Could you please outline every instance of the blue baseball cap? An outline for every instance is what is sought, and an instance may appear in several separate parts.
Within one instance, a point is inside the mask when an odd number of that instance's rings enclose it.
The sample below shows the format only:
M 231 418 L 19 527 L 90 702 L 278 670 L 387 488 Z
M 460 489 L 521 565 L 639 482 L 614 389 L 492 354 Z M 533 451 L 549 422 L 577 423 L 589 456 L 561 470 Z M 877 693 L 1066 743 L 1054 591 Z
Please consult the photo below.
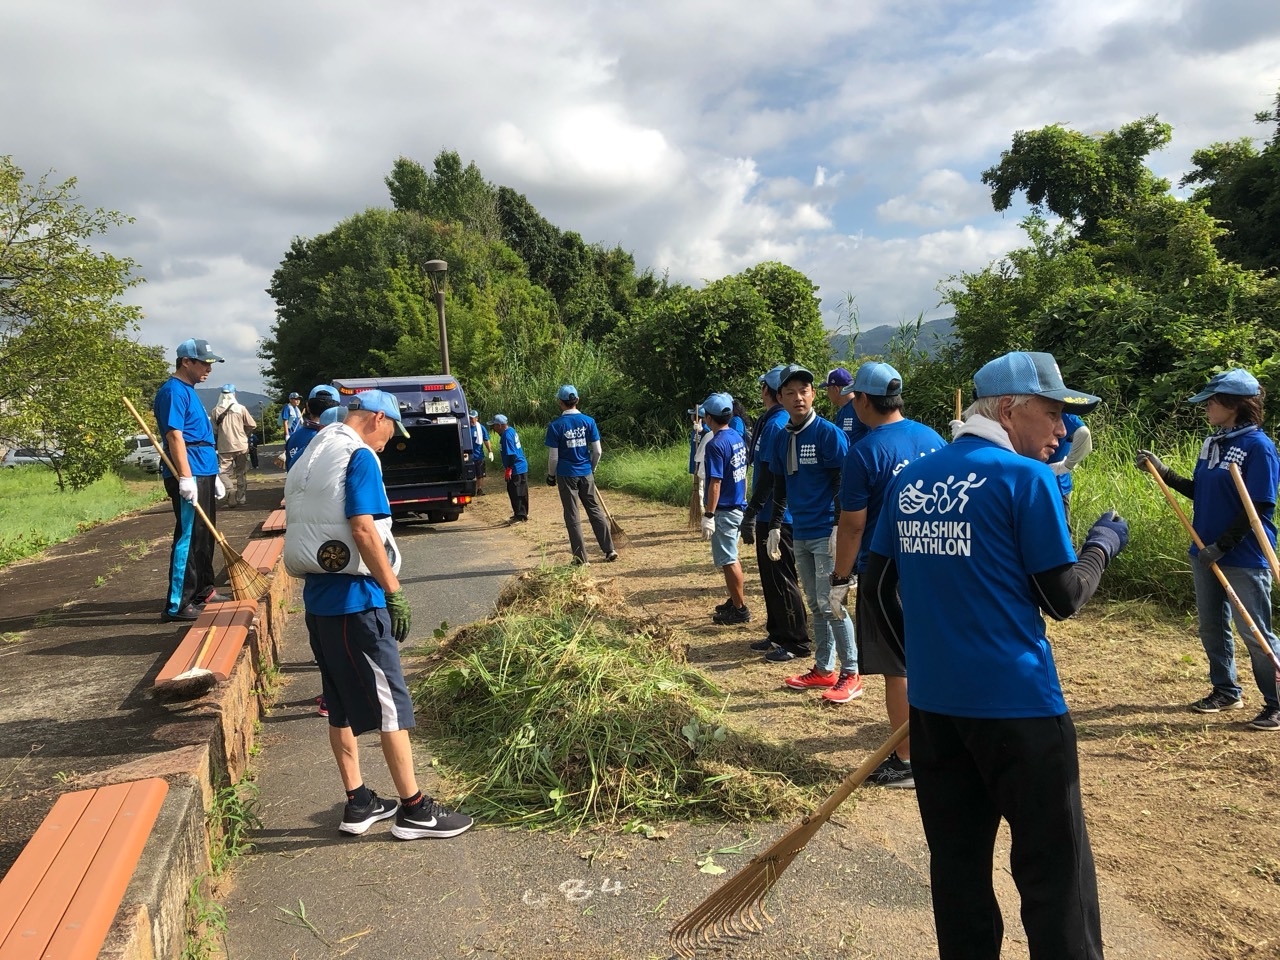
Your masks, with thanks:
M 291 400 L 296 399 L 301 399 L 300 395 L 297 391 L 289 393 L 287 399 Z
M 1055 358 L 1050 353 L 1036 352 L 1011 352 L 986 363 L 974 376 L 975 394 L 977 398 L 1011 395 L 1035 395 L 1062 402 L 1066 411 L 1087 413 L 1100 403 L 1100 398 L 1065 386 Z
M 779 378 L 781 372 L 785 367 L 785 365 L 780 364 L 773 367 L 758 378 L 758 383 L 768 387 L 775 392 L 779 390 L 781 385 Z
M 343 409 L 340 405 L 329 408 L 322 412 L 317 421 L 323 426 L 325 426 L 339 421 Z
M 229 384 L 224 384 L 221 388 L 221 392 L 225 394 L 234 394 L 236 389 L 234 384 L 227 383 Z
M 469 409 L 469 417 L 471 418 L 478 419 L 479 417 L 478 411 L 475 409 Z
M 1215 375 L 1200 392 L 1188 398 L 1188 403 L 1200 403 L 1206 401 L 1215 394 L 1226 394 L 1247 397 L 1257 396 L 1260 391 L 1259 381 L 1250 373 L 1242 368 L 1234 368 Z
M 733 398 L 728 393 L 713 393 L 707 397 L 701 406 L 706 415 L 717 416 L 725 416 L 732 414 Z
M 560 387 L 557 393 L 558 400 L 565 402 L 576 401 L 579 396 L 576 386 L 565 384 Z
M 503 414 L 500 413 L 493 416 L 489 422 L 489 425 L 502 425 L 504 426 L 508 424 L 508 418 Z
M 381 412 L 395 423 L 397 432 L 402 436 L 407 437 L 411 435 L 403 424 L 398 402 L 394 396 L 379 390 L 367 390 L 359 393 L 351 398 L 347 405 L 349 411 Z
M 828 387 L 833 386 L 840 387 L 843 393 L 843 388 L 847 387 L 852 383 L 854 378 L 846 368 L 839 367 L 829 371 L 824 381 L 823 386 Z
M 780 387 L 784 385 L 793 379 L 801 379 L 811 384 L 816 380 L 812 372 L 800 365 L 794 363 L 785 366 L 779 371 L 778 378 Z
M 321 396 L 329 398 L 336 402 L 340 401 L 339 393 L 333 386 L 326 384 L 321 384 L 313 387 L 308 396 L 308 399 L 314 399 Z
M 878 396 L 897 396 L 902 394 L 902 377 L 892 365 L 882 362 L 868 361 L 859 367 L 856 375 L 849 384 L 842 389 L 842 395 L 849 395 L 856 392 Z
M 177 358 L 189 358 L 211 363 L 216 362 L 224 362 L 224 358 L 214 353 L 208 342 L 202 339 L 188 339 L 178 345 L 176 353 Z

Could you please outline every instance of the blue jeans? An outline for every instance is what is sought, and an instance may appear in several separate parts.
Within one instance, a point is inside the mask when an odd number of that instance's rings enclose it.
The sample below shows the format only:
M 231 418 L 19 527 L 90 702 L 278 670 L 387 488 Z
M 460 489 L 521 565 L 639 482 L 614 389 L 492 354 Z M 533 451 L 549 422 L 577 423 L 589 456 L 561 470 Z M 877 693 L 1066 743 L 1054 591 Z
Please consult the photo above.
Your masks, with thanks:
M 1278 707 L 1276 667 L 1271 658 L 1244 624 L 1240 622 L 1222 586 L 1213 572 L 1192 559 L 1200 638 L 1209 662 L 1209 676 L 1214 689 L 1239 698 L 1242 692 L 1237 680 L 1232 620 L 1244 640 L 1249 652 L 1254 680 L 1268 706 Z M 1265 568 L 1219 566 L 1221 570 L 1272 650 L 1280 655 L 1280 642 L 1271 628 L 1271 573 Z
M 840 618 L 834 617 L 829 602 L 829 578 L 835 562 L 830 552 L 828 536 L 815 539 L 794 539 L 794 549 L 797 572 L 811 612 L 815 646 L 815 667 L 822 672 L 830 672 L 834 669 L 838 652 L 842 673 L 858 673 L 858 663 L 853 624 L 847 612 Z

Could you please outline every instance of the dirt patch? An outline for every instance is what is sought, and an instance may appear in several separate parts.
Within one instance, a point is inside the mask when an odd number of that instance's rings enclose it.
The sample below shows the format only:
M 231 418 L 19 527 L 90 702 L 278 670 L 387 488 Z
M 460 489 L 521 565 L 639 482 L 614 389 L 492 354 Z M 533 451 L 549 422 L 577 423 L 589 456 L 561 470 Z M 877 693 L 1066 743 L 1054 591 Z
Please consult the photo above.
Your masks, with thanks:
M 1078 730 L 1085 809 L 1099 871 L 1145 914 L 1192 936 L 1212 958 L 1280 958 L 1280 735 L 1252 731 L 1243 724 L 1262 703 L 1246 681 L 1247 710 L 1212 716 L 1193 714 L 1185 706 L 1208 691 L 1207 669 L 1193 621 L 1148 606 L 1097 603 L 1075 620 L 1048 626 L 1061 678 Z M 813 694 L 789 691 L 780 680 L 807 667 L 767 663 L 747 645 L 763 636 L 764 611 L 753 559 L 744 555 L 753 624 L 722 628 L 710 624 L 711 607 L 725 599 L 722 577 L 710 566 L 709 549 L 686 525 L 685 511 L 609 492 L 610 510 L 629 536 L 630 546 L 616 564 L 605 564 L 587 529 L 592 575 L 608 582 L 627 604 L 693 636 L 687 658 L 732 697 L 728 709 L 738 723 L 850 770 L 889 735 L 881 681 L 869 678 L 865 697 L 846 705 L 829 705 Z M 569 553 L 557 494 L 531 485 L 531 521 L 509 530 L 529 543 L 529 560 L 566 564 Z M 909 791 L 862 791 L 858 802 L 874 817 L 918 827 L 913 796 Z M 500 483 L 474 505 L 474 514 L 497 525 L 510 513 Z

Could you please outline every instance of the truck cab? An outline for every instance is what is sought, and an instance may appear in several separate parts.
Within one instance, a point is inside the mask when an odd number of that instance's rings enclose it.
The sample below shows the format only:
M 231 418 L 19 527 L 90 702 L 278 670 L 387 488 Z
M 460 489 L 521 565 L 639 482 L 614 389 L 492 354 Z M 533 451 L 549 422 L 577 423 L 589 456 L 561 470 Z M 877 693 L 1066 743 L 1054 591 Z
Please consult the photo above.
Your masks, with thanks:
M 451 375 L 439 374 L 416 377 L 343 378 L 332 381 L 343 399 L 374 388 L 395 396 L 409 437 L 393 436 L 379 456 L 387 495 L 395 520 L 456 521 L 476 493 L 477 466 L 472 457 L 472 436 L 467 403 L 461 384 Z

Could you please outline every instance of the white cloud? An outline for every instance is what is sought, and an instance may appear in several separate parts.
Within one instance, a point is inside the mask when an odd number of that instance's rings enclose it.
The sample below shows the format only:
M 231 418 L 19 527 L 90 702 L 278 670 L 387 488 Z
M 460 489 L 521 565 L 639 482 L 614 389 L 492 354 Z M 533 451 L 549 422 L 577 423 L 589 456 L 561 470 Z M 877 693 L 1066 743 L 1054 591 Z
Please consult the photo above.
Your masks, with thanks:
M 955 170 L 939 169 L 928 172 L 910 193 L 896 196 L 877 206 L 876 211 L 880 218 L 887 222 L 904 222 L 923 227 L 938 227 L 966 221 L 981 216 L 990 210 L 990 192 L 983 184 L 971 182 Z

